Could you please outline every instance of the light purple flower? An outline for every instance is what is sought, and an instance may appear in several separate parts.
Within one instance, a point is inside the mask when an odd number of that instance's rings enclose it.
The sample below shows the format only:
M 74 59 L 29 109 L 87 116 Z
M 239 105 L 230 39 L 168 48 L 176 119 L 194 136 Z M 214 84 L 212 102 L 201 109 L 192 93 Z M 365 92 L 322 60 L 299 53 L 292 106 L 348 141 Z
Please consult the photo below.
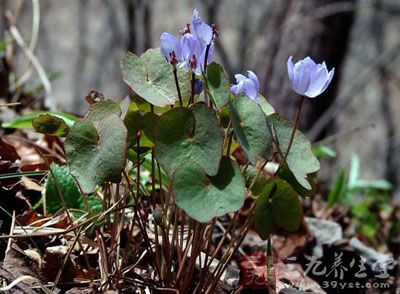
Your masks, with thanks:
M 287 62 L 287 66 L 289 78 L 292 87 L 294 91 L 301 95 L 306 96 L 310 98 L 314 98 L 324 92 L 332 80 L 334 73 L 334 67 L 329 73 L 325 62 L 317 65 L 309 56 L 293 65 L 292 56 L 290 56 Z
M 204 46 L 196 36 L 192 34 L 188 33 L 182 37 L 181 41 L 182 55 L 182 59 L 186 61 L 190 60 L 191 59 L 193 55 L 197 57 L 198 55 L 198 58 L 201 54 Z
M 244 94 L 250 98 L 258 104 L 259 81 L 257 77 L 254 72 L 250 71 L 247 71 L 247 73 L 248 77 L 245 76 L 241 74 L 236 74 L 235 77 L 236 81 L 236 85 L 231 86 L 231 92 L 235 95 Z
M 213 41 L 210 45 L 207 57 L 207 65 L 209 65 L 211 63 L 214 50 L 214 43 Z M 207 46 L 205 46 L 202 51 L 200 58 L 200 63 L 199 61 L 200 68 L 200 72 L 197 74 L 200 74 L 202 69 L 204 68 L 204 63 L 205 59 L 206 49 Z
M 183 62 L 182 65 L 186 65 L 187 68 L 194 71 L 197 74 L 201 74 L 204 64 L 205 57 L 207 45 L 206 45 L 193 34 L 188 33 L 183 36 L 181 42 L 182 54 L 182 58 Z M 207 66 L 211 61 L 214 47 L 213 42 L 210 46 L 207 58 Z
M 169 33 L 163 32 L 165 33 L 162 33 L 160 38 L 161 46 L 161 52 L 170 63 L 175 62 L 177 63 L 182 60 L 182 49 L 180 40 L 171 34 Z M 175 58 L 177 60 L 172 60 Z
M 194 35 L 200 40 L 207 45 L 211 43 L 213 38 L 213 31 L 211 27 L 207 24 L 203 22 L 201 18 L 197 9 L 194 9 L 193 13 L 192 22 L 192 27 Z

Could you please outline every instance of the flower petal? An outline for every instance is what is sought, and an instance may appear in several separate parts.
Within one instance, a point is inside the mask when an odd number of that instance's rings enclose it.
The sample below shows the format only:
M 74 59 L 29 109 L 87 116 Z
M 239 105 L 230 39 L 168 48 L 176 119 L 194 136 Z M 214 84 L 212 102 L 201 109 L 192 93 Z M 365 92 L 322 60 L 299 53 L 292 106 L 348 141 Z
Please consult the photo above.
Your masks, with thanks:
M 308 67 L 309 68 L 313 71 L 317 69 L 317 64 L 308 56 L 301 61 L 299 62 L 302 62 L 304 66 Z
M 293 88 L 298 94 L 303 95 L 304 95 L 307 90 L 310 83 L 311 70 L 309 66 L 305 63 L 301 61 L 299 61 L 294 65 L 293 76 L 294 77 L 293 84 Z
M 214 43 L 213 41 L 210 45 L 208 55 L 207 61 L 207 65 L 211 63 L 214 52 Z
M 259 82 L 258 78 L 254 72 L 249 70 L 247 72 L 248 76 L 253 82 L 255 86 L 255 89 L 258 94 L 259 91 Z
M 256 88 L 256 84 L 250 79 L 246 79 L 244 82 L 243 92 L 249 97 L 253 100 L 257 99 L 258 91 Z
M 305 91 L 305 96 L 312 98 L 313 98 L 321 94 L 323 88 L 325 84 L 328 79 L 328 72 L 326 68 L 326 65 L 325 67 L 321 66 L 318 67 L 320 68 L 316 71 L 311 73 L 309 86 L 306 92 Z
M 294 86 L 294 72 L 293 74 L 294 69 L 294 65 L 292 60 L 293 58 L 294 57 L 290 56 L 287 61 L 287 67 L 289 79 L 291 83 L 292 89 Z
M 321 91 L 321 93 L 325 91 L 331 82 L 333 78 L 335 70 L 335 68 L 331 68 L 333 69 L 328 73 L 328 77 L 327 81 L 326 81 L 324 86 Z
M 207 48 L 207 46 L 200 42 L 200 46 L 199 46 L 202 51 L 201 53 L 199 63 L 198 61 L 200 68 L 200 72 L 201 74 L 201 69 L 205 68 L 204 67 L 205 55 Z M 211 62 L 214 50 L 214 43 L 211 43 L 208 51 L 207 60 L 207 64 L 208 66 Z
M 183 35 L 181 42 L 182 52 L 182 59 L 186 61 L 189 61 L 192 56 L 195 55 L 196 55 L 196 51 L 198 51 L 199 42 L 197 38 L 192 34 L 188 34 L 190 33 Z
M 246 76 L 245 76 L 241 74 L 235 74 L 236 83 L 239 83 L 244 80 L 247 79 Z
M 204 23 L 200 17 L 198 9 L 194 9 L 193 13 L 192 22 L 192 26 L 194 34 L 203 42 L 206 44 L 210 44 L 212 40 L 213 32 L 211 27 L 205 23 Z
M 316 97 L 326 90 L 332 79 L 334 74 L 334 68 L 329 73 L 325 62 L 320 63 L 322 64 L 317 64 L 309 57 L 307 57 L 293 65 L 292 56 L 290 56 L 287 62 L 287 66 L 289 79 L 291 83 L 293 90 L 299 94 L 312 98 Z
M 240 85 L 233 85 L 233 87 L 232 85 L 230 89 L 232 93 L 232 94 L 236 95 L 240 94 L 240 89 L 242 88 L 238 86 Z
M 162 54 L 169 60 L 170 60 L 170 54 L 174 51 L 177 57 L 177 59 L 181 59 L 181 48 L 179 40 L 174 36 L 169 33 L 165 32 L 161 34 L 160 39 L 160 45 Z

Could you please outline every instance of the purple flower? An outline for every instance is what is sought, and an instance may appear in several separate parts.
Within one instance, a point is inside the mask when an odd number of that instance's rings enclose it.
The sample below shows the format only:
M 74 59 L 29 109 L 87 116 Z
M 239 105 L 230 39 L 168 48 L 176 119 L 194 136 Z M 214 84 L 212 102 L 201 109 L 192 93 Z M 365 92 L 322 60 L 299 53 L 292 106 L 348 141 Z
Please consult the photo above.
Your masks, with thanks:
M 192 27 L 194 35 L 200 40 L 207 45 L 211 43 L 213 38 L 213 31 L 211 27 L 208 24 L 204 23 L 200 17 L 199 12 L 196 8 L 193 12 L 192 23 Z
M 170 63 L 175 66 L 175 65 L 186 66 L 187 69 L 191 70 L 197 74 L 201 74 L 201 72 L 204 67 L 205 58 L 207 52 L 207 65 L 211 62 L 214 49 L 213 36 L 216 32 L 214 32 L 213 28 L 203 22 L 200 17 L 197 9 L 195 9 L 193 13 L 192 24 L 193 34 L 190 33 L 190 26 L 188 23 L 183 31 L 182 29 L 183 37 L 179 40 L 174 36 L 168 33 L 162 33 L 160 38 L 161 44 L 161 52 Z
M 204 66 L 204 63 L 207 45 L 206 45 L 199 39 L 193 34 L 188 33 L 183 36 L 181 41 L 182 55 L 183 65 L 186 65 L 187 68 L 194 71 L 196 74 L 200 74 Z M 207 66 L 211 62 L 214 46 L 215 45 L 211 44 L 209 49 L 207 61 Z
M 292 61 L 292 56 L 290 56 L 287 62 L 287 66 L 289 78 L 292 86 L 293 90 L 299 94 L 306 96 L 310 98 L 314 98 L 324 92 L 330 83 L 333 77 L 334 73 L 334 67 L 329 73 L 325 62 L 317 64 L 309 57 L 299 61 L 294 65 Z
M 204 87 L 204 86 L 201 80 L 197 79 L 195 79 L 194 88 L 194 92 L 195 94 L 199 94 L 203 91 Z
M 171 64 L 175 65 L 181 61 L 182 59 L 182 49 L 180 40 L 179 40 L 174 36 L 169 33 L 163 32 L 165 33 L 162 33 L 160 38 L 161 44 L 161 52 L 165 57 Z
M 250 71 L 247 71 L 247 73 L 248 77 L 245 76 L 241 74 L 236 74 L 235 77 L 236 81 L 236 85 L 231 86 L 231 92 L 235 95 L 244 94 L 248 96 L 250 98 L 258 104 L 259 81 L 257 77 L 254 72 Z

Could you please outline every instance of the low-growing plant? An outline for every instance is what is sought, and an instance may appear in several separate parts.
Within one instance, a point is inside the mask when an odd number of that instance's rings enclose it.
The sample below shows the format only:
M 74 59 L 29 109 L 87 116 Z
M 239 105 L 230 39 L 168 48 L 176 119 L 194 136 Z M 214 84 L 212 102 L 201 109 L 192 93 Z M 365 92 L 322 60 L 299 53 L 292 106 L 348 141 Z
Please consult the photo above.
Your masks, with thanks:
M 53 213 L 60 207 L 79 209 L 85 204 L 86 217 L 74 218 L 74 224 L 81 227 L 75 234 L 76 239 L 93 227 L 93 222 L 104 221 L 104 225 L 95 229 L 96 241 L 99 247 L 100 290 L 111 288 L 124 288 L 126 284 L 158 290 L 176 289 L 183 293 L 214 293 L 225 270 L 238 250 L 249 229 L 254 226 L 262 239 L 268 239 L 277 229 L 294 231 L 299 228 L 303 216 L 301 198 L 313 195 L 316 183 L 315 176 L 320 166 L 306 137 L 297 129 L 304 96 L 313 98 L 325 91 L 333 77 L 333 71 L 328 72 L 325 63 L 317 64 L 308 57 L 293 65 L 291 56 L 287 63 L 289 79 L 294 90 L 301 95 L 294 124 L 282 117 L 259 93 L 259 82 L 255 73 L 248 71 L 247 76 L 235 74 L 236 84 L 231 85 L 222 65 L 212 62 L 214 47 L 218 34 L 215 24 L 210 26 L 202 21 L 195 9 L 191 26 L 187 25 L 181 32 L 181 40 L 168 33 L 161 34 L 161 49 L 150 49 L 140 56 L 129 52 L 121 61 L 122 78 L 131 88 L 130 96 L 118 103 L 97 95 L 88 96 L 89 110 L 85 117 L 66 121 L 63 115 L 53 115 L 47 112 L 33 120 L 32 125 L 39 132 L 55 136 L 66 136 L 65 145 L 67 168 L 52 166 L 46 186 L 47 210 Z M 102 199 L 102 212 L 94 212 L 89 200 L 94 195 Z M 221 219 L 229 219 L 229 224 L 217 238 L 214 233 L 220 230 Z M 239 218 L 246 199 L 249 204 L 247 217 Z M 67 170 L 77 182 L 75 187 L 71 182 Z M 81 199 L 73 198 L 78 188 Z M 266 169 L 267 163 L 271 163 L 272 169 Z M 112 245 L 106 250 L 105 243 Z
M 382 179 L 380 180 L 370 181 L 362 179 L 360 173 L 361 168 L 359 159 L 357 155 L 353 153 L 349 173 L 343 168 L 337 176 L 332 186 L 331 191 L 328 196 L 328 207 L 338 204 L 349 209 L 352 222 L 358 232 L 368 237 L 375 244 L 379 243 L 376 237 L 380 224 L 378 215 L 384 213 L 389 215 L 393 212 L 393 208 L 389 203 L 390 197 L 389 192 L 393 186 L 387 181 Z

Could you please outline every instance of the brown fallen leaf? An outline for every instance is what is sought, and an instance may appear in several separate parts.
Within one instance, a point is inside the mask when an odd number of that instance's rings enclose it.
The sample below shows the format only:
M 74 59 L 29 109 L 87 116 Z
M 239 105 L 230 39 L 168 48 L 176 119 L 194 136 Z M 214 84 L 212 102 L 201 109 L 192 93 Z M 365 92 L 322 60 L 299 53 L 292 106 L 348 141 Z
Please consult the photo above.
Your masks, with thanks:
M 277 287 L 276 292 L 279 293 L 285 288 L 285 284 L 289 284 L 293 287 L 298 289 L 302 291 L 316 293 L 326 293 L 320 286 L 317 282 L 307 276 L 302 268 L 300 264 L 292 263 L 287 264 L 279 262 L 280 263 L 275 264 L 275 270 L 277 283 Z
M 53 246 L 51 247 L 47 247 L 44 254 L 43 261 L 43 266 L 42 270 L 48 280 L 53 281 L 56 279 L 57 275 L 63 264 L 69 248 L 68 246 Z M 59 282 L 69 282 L 73 281 L 76 275 L 76 268 L 75 264 L 70 255 L 67 259 L 62 271 Z
M 293 232 L 280 231 L 274 236 L 273 243 L 274 252 L 278 255 L 279 259 L 284 260 L 291 256 L 296 255 L 307 245 L 307 243 L 313 239 L 314 235 L 307 224 L 303 218 L 300 227 L 297 231 Z
M 9 249 L 6 254 L 4 261 L 1 265 L 1 275 L 7 275 L 6 281 L 10 279 L 14 280 L 22 276 L 29 276 L 33 277 L 42 284 L 46 284 L 47 281 L 43 273 L 39 267 L 38 262 L 23 251 L 14 243 Z M 35 291 L 26 291 L 26 288 L 30 288 L 36 284 L 33 280 L 25 280 L 20 282 L 19 289 L 24 290 L 19 293 L 36 293 Z M 13 291 L 11 293 L 18 293 Z
M 11 161 L 14 162 L 19 159 L 20 159 L 20 157 L 17 152 L 15 148 L 11 145 L 7 143 L 0 138 L 0 158 L 3 160 Z

